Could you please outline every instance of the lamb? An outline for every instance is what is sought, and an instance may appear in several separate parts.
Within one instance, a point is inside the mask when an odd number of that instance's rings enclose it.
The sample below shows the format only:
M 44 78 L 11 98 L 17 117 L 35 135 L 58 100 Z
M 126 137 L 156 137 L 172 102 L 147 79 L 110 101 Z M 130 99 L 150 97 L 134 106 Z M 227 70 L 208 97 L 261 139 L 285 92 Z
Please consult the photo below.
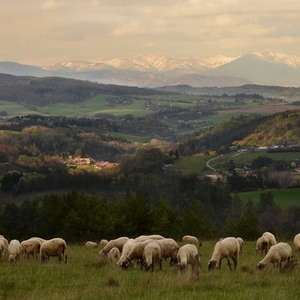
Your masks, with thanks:
M 117 247 L 113 247 L 109 252 L 108 254 L 108 258 L 110 262 L 111 263 L 115 265 L 119 261 L 120 257 L 120 251 Z
M 244 245 L 244 240 L 240 237 L 235 238 L 237 239 L 240 245 L 240 252 L 242 252 L 242 249 Z
M 159 269 L 162 270 L 162 250 L 160 244 L 156 241 L 151 241 L 145 246 L 143 254 L 144 266 L 145 264 L 146 271 L 148 271 L 151 269 L 152 273 L 154 270 L 154 266 L 155 264 L 159 265 Z
M 41 262 L 43 263 L 47 260 L 49 260 L 50 256 L 57 256 L 59 257 L 59 261 L 60 263 L 63 258 L 65 263 L 67 263 L 67 252 L 66 254 L 67 249 L 67 245 L 65 241 L 61 238 L 54 238 L 44 242 L 41 246 L 40 251 Z
M 125 260 L 130 251 L 131 251 L 136 244 L 138 242 L 134 239 L 129 239 L 124 245 L 122 249 L 122 253 L 120 258 L 118 262 L 117 261 L 117 266 L 120 267 L 122 267 L 123 263 Z
M 114 240 L 110 240 L 106 246 L 99 252 L 99 257 L 102 258 L 106 256 L 113 247 L 117 247 L 121 253 L 124 245 L 129 239 L 128 237 L 121 237 Z
M 30 238 L 30 239 L 22 241 L 21 244 L 23 252 L 26 258 L 29 258 L 29 255 L 31 255 L 35 258 L 37 259 L 40 252 L 41 243 L 40 243 L 39 239 L 35 238 Z
M 238 240 L 234 237 L 227 237 L 217 242 L 214 248 L 214 250 L 211 258 L 208 264 L 208 270 L 212 272 L 218 263 L 220 269 L 221 266 L 221 260 L 225 258 L 227 259 L 228 267 L 229 265 L 230 270 L 232 270 L 232 268 L 230 262 L 230 258 L 231 258 L 234 264 L 234 271 L 236 268 L 239 256 L 240 248 L 240 246 Z
M 195 268 L 196 267 L 199 271 L 200 265 L 200 259 L 197 247 L 193 244 L 186 244 L 179 248 L 177 255 L 177 259 L 178 261 L 177 265 L 180 271 L 184 271 L 187 267 L 189 265 L 191 265 L 193 272 Z
M 91 241 L 87 241 L 85 244 L 86 247 L 93 247 L 91 248 L 96 247 L 97 247 L 97 243 Z
M 108 244 L 108 240 L 104 239 L 101 239 L 99 243 L 99 245 L 102 249 L 103 248 Z
M 256 254 L 260 254 L 259 253 L 262 255 L 264 251 L 266 255 L 267 251 L 268 253 L 269 247 L 269 242 L 267 237 L 265 236 L 261 236 L 261 237 L 257 239 L 256 246 L 256 251 L 255 249 Z
M 293 241 L 296 248 L 296 253 L 297 251 L 299 255 L 300 251 L 300 233 L 298 234 L 296 234 Z
M 271 233 L 269 232 L 264 232 L 262 236 L 266 236 L 268 240 L 269 244 L 270 247 L 276 244 L 277 244 L 275 236 Z
M 14 239 L 12 240 L 11 240 L 8 246 L 8 252 L 9 254 L 8 261 L 12 263 L 16 263 L 19 259 L 19 257 L 22 253 L 22 249 L 21 244 L 18 240 Z
M 162 248 L 162 258 L 166 259 L 170 257 L 170 264 L 171 266 L 177 263 L 177 255 L 179 248 L 178 244 L 177 243 L 174 239 L 168 238 L 164 238 L 166 239 L 158 240 L 158 242 Z
M 283 242 L 276 244 L 271 247 L 266 255 L 257 265 L 257 269 L 261 270 L 262 269 L 266 267 L 269 263 L 273 264 L 274 268 L 281 268 L 282 266 L 282 262 L 287 262 L 288 265 L 292 256 L 292 250 L 289 244 L 287 243 L 281 243 Z
M 202 245 L 202 243 L 203 242 L 199 241 L 199 239 L 194 236 L 189 235 L 185 235 L 184 237 L 183 235 L 182 242 L 186 243 L 184 244 L 190 243 L 188 244 L 192 244 L 196 245 L 199 249 Z

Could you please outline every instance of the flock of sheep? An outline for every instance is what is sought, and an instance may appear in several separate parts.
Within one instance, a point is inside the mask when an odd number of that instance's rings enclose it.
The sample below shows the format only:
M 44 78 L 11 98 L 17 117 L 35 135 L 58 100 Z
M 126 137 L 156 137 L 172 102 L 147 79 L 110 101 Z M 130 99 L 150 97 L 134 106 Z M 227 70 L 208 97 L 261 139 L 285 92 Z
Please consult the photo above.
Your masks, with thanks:
M 189 266 L 198 274 L 201 267 L 200 258 L 200 249 L 203 243 L 193 236 L 187 235 L 182 238 L 183 246 L 179 247 L 178 243 L 173 238 L 166 238 L 160 235 L 146 235 L 135 238 L 121 237 L 109 241 L 105 240 L 100 240 L 100 246 L 102 249 L 99 253 L 99 259 L 107 259 L 113 264 L 122 269 L 127 269 L 132 268 L 134 263 L 139 264 L 142 269 L 154 271 L 155 265 L 161 271 L 163 260 L 170 259 L 170 266 L 177 266 L 180 271 L 184 271 Z M 61 238 L 55 238 L 47 240 L 38 237 L 34 237 L 20 242 L 14 239 L 9 242 L 3 235 L 0 235 L 0 257 L 7 253 L 9 262 L 16 263 L 22 254 L 29 259 L 30 255 L 36 258 L 40 257 L 41 262 L 45 262 L 52 256 L 58 256 L 60 262 L 63 260 L 67 263 L 67 243 Z M 291 268 L 297 265 L 297 260 L 292 259 L 292 249 L 288 243 L 281 242 L 277 243 L 275 236 L 269 232 L 265 232 L 261 237 L 257 239 L 255 253 L 261 255 L 265 254 L 264 258 L 257 264 L 257 269 L 261 270 L 272 263 L 274 267 L 280 268 L 284 267 Z M 208 264 L 208 270 L 212 271 L 217 267 L 221 268 L 221 261 L 225 258 L 230 269 L 232 270 L 231 259 L 233 263 L 233 269 L 236 269 L 240 254 L 244 244 L 243 238 L 227 237 L 219 240 L 215 245 L 214 249 Z M 294 243 L 297 251 L 300 252 L 300 233 L 294 237 Z M 98 244 L 90 241 L 85 244 L 88 247 L 96 247 Z
M 38 237 L 33 237 L 29 239 L 25 240 L 21 242 L 15 238 L 9 242 L 3 235 L 0 235 L 0 257 L 1 257 L 8 253 L 8 261 L 15 264 L 23 253 L 25 257 L 29 258 L 30 255 L 37 259 L 40 255 L 41 262 L 45 262 L 52 256 L 58 256 L 60 262 L 63 258 L 66 264 L 67 262 L 67 255 L 66 251 L 67 249 L 67 245 L 65 241 L 61 238 L 55 238 L 48 240 L 43 239 Z
M 180 271 L 185 270 L 189 264 L 192 270 L 198 271 L 201 267 L 200 256 L 200 248 L 203 244 L 196 237 L 188 235 L 182 238 L 184 245 L 180 247 L 176 241 L 170 238 L 166 238 L 160 235 L 152 235 L 148 236 L 142 236 L 132 239 L 126 237 L 122 237 L 109 241 L 105 240 L 101 240 L 100 244 L 104 248 L 98 253 L 101 259 L 106 258 L 113 264 L 122 269 L 132 268 L 135 261 L 142 268 L 153 271 L 155 264 L 161 271 L 162 265 L 162 260 L 170 258 L 170 265 L 176 265 Z M 257 265 L 257 269 L 261 270 L 270 264 L 278 268 L 292 268 L 297 264 L 297 260 L 293 259 L 291 246 L 287 243 L 281 242 L 277 243 L 274 235 L 270 232 L 266 232 L 257 240 L 255 252 L 261 255 L 265 252 L 265 256 Z M 230 269 L 231 269 L 236 269 L 240 254 L 244 244 L 243 238 L 227 237 L 219 240 L 215 245 L 214 249 L 208 264 L 208 270 L 212 271 L 217 267 L 221 268 L 221 261 L 225 258 Z M 296 251 L 300 251 L 300 234 L 297 234 L 294 239 L 294 243 L 296 247 Z M 97 243 L 87 242 L 85 246 L 97 246 Z M 233 263 L 233 268 L 231 265 L 231 260 Z

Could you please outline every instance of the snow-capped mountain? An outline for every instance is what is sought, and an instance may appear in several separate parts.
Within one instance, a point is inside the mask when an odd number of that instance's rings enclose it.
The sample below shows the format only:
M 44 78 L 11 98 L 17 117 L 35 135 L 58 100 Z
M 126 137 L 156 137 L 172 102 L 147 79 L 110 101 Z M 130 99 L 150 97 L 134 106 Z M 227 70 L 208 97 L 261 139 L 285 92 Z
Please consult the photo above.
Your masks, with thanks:
M 234 57 L 219 55 L 205 58 L 201 57 L 173 58 L 155 54 L 149 55 L 142 54 L 127 58 L 100 59 L 96 61 L 71 61 L 55 64 L 44 68 L 24 65 L 10 62 L 0 62 L 0 72 L 15 75 L 50 76 L 58 76 L 107 83 L 125 85 L 132 85 L 142 87 L 152 87 L 165 85 L 184 84 L 196 87 L 211 86 L 239 86 L 245 84 L 252 83 L 262 85 L 300 86 L 300 55 L 289 55 L 281 53 L 262 51 L 253 51 L 246 54 Z

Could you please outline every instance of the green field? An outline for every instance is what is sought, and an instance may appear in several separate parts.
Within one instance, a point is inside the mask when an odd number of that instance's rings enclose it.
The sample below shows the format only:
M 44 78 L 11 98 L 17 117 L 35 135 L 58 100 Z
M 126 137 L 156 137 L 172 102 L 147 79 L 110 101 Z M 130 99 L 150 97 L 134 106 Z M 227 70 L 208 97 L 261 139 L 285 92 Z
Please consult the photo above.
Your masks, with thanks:
M 115 299 L 129 300 L 136 299 L 163 299 L 171 300 L 194 299 L 220 299 L 224 300 L 241 299 L 272 299 L 276 300 L 289 299 L 299 299 L 300 270 L 298 265 L 292 270 L 282 270 L 276 269 L 271 265 L 260 271 L 256 269 L 256 265 L 263 257 L 254 254 L 256 241 L 247 241 L 240 256 L 236 271 L 230 271 L 225 260 L 222 261 L 222 268 L 209 272 L 207 266 L 212 254 L 216 241 L 204 241 L 200 251 L 202 268 L 198 277 L 192 274 L 189 269 L 186 273 L 179 273 L 176 267 L 169 266 L 168 262 L 164 260 L 162 271 L 155 269 L 153 273 L 142 270 L 138 267 L 127 271 L 117 269 L 116 266 L 104 261 L 100 261 L 98 257 L 99 248 L 88 248 L 76 245 L 68 245 L 68 264 L 60 264 L 57 258 L 53 258 L 48 262 L 42 265 L 38 260 L 21 258 L 14 266 L 7 261 L 7 256 L 2 257 L 0 280 L 0 299 L 52 300 L 57 299 L 106 299 L 110 300 Z M 293 243 L 289 241 L 290 246 L 295 249 Z
M 292 189 L 267 190 L 239 193 L 239 196 L 243 203 L 245 203 L 249 200 L 251 200 L 255 203 L 258 203 L 260 199 L 260 194 L 263 193 L 271 192 L 273 195 L 273 201 L 284 209 L 292 205 L 300 205 L 300 188 L 294 188 Z

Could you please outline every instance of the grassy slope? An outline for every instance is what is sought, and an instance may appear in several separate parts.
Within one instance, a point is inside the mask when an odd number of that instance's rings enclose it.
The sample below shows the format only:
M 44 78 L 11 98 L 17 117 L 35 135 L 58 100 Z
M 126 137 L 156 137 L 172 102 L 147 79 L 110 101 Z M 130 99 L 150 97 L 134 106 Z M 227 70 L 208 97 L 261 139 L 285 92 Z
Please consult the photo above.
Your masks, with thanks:
M 170 299 L 174 300 L 191 299 L 275 299 L 299 299 L 299 292 L 300 270 L 298 266 L 292 271 L 281 271 L 270 266 L 261 271 L 256 270 L 256 265 L 262 258 L 254 254 L 255 242 L 246 242 L 240 257 L 236 271 L 229 271 L 226 261 L 222 260 L 222 268 L 209 273 L 207 269 L 208 262 L 212 254 L 215 241 L 206 241 L 201 248 L 201 255 L 202 269 L 198 280 L 188 272 L 181 274 L 164 262 L 162 271 L 155 270 L 154 273 L 142 271 L 139 268 L 125 271 L 117 270 L 115 266 L 98 260 L 99 249 L 72 245 L 68 246 L 68 253 L 69 261 L 67 265 L 58 263 L 57 258 L 53 258 L 49 263 L 42 265 L 38 261 L 32 260 L 27 261 L 22 257 L 16 265 L 9 264 L 6 257 L 2 258 L 1 267 L 2 271 L 0 275 L 0 299 L 101 299 L 152 299 Z M 289 244 L 294 248 L 291 240 Z

